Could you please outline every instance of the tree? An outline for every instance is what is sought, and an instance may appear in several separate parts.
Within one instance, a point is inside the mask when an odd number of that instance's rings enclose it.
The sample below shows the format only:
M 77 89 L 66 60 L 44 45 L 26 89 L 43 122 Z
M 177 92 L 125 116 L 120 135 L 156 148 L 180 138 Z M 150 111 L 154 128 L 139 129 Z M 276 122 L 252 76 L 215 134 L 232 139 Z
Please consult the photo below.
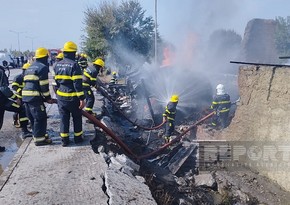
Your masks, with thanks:
M 242 39 L 242 37 L 234 31 L 232 30 L 228 30 L 221 29 L 214 31 L 210 36 L 207 49 L 206 54 L 207 63 L 209 64 L 208 67 L 213 69 L 219 72 L 231 73 L 233 70 L 229 65 L 229 61 L 236 58 L 240 50 L 241 43 Z
M 279 55 L 284 56 L 282 55 L 289 56 L 290 54 L 290 16 L 289 16 L 285 18 L 282 17 L 278 17 L 275 19 L 277 23 L 277 28 L 275 38 L 276 48 L 278 52 Z
M 85 28 L 86 36 L 84 36 L 82 45 L 85 52 L 93 59 L 97 57 L 102 57 L 106 56 L 106 60 L 113 62 L 121 68 L 141 65 L 145 62 L 150 62 L 151 58 L 154 54 L 153 52 L 154 34 L 154 22 L 152 17 L 144 17 L 145 12 L 138 1 L 132 0 L 120 3 L 119 6 L 112 2 L 104 2 L 99 5 L 99 8 L 88 8 L 85 13 Z

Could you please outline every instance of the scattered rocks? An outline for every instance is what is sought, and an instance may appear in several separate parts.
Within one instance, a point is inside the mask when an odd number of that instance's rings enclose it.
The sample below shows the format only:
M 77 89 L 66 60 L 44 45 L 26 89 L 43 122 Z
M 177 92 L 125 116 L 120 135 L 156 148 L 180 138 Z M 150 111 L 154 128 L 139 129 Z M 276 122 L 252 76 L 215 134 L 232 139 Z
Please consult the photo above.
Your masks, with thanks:
M 213 174 L 203 174 L 199 175 L 195 175 L 194 177 L 195 183 L 196 186 L 200 186 L 205 187 L 212 188 L 216 187 L 216 182 L 212 175 Z

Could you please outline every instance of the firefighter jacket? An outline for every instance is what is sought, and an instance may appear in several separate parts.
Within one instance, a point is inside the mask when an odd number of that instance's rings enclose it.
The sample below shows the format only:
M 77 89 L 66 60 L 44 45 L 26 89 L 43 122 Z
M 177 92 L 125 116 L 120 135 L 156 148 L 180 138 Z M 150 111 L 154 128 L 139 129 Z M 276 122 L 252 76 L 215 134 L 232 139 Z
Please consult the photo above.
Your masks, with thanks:
M 91 86 L 95 87 L 97 82 L 97 78 L 99 71 L 95 66 L 91 66 L 89 67 L 85 69 L 84 68 L 83 75 L 83 81 L 82 85 L 83 85 L 85 89 L 85 87 L 89 87 Z
M 168 121 L 174 121 L 175 119 L 176 112 L 177 102 L 169 102 L 166 107 L 165 110 L 164 115 L 163 113 L 163 117 L 166 117 Z
M 117 76 L 115 75 L 113 75 L 109 83 L 109 84 L 113 84 L 111 85 L 116 84 L 118 83 L 118 81 Z
M 22 90 L 24 86 L 24 80 L 23 82 L 24 74 L 22 74 L 24 73 L 20 74 L 16 76 L 15 77 L 12 83 L 12 89 L 16 92 L 14 92 L 16 96 L 20 99 L 22 98 Z
M 52 98 L 51 97 L 49 90 L 49 86 L 48 75 L 49 69 L 47 65 L 41 62 L 36 60 L 24 73 L 24 86 L 22 92 L 22 96 L 23 102 L 24 102 L 45 101 Z
M 218 95 L 214 96 L 211 107 L 211 109 L 214 109 L 216 111 L 221 112 L 219 113 L 229 112 L 231 105 L 230 96 L 228 94 L 224 94 L 222 95 Z
M 1 65 L 0 67 L 0 106 L 4 104 L 7 99 L 10 98 L 14 100 L 18 99 L 17 98 L 17 96 L 13 94 L 14 93 L 10 90 L 9 85 L 9 81 L 4 69 Z
M 88 67 L 88 63 L 86 58 L 85 57 L 81 57 L 78 59 L 78 63 L 81 69 L 83 70 Z
M 85 98 L 82 85 L 82 72 L 80 68 L 76 62 L 75 61 L 68 58 L 64 58 L 64 59 L 56 64 L 54 68 L 55 74 L 55 80 L 57 84 L 58 88 L 57 93 L 57 98 L 60 100 L 69 101 L 80 100 L 84 100 Z

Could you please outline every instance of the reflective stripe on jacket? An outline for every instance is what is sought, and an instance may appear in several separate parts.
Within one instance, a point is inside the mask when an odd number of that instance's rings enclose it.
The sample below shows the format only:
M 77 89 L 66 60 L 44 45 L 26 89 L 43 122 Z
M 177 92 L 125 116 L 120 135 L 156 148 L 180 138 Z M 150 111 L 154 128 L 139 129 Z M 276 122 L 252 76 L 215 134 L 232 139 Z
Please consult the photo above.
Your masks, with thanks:
M 223 112 L 228 112 L 230 109 L 231 105 L 230 96 L 228 94 L 224 94 L 222 95 L 218 95 L 214 96 L 211 107 L 211 109 L 213 109 L 222 113 Z
M 163 115 L 165 117 L 170 121 L 174 121 L 175 120 L 176 112 L 177 102 L 169 102 L 166 107 L 165 109 L 165 113 L 164 111 Z
M 63 60 L 57 63 L 56 64 L 54 68 L 55 74 L 55 80 L 57 84 L 58 88 L 57 93 L 57 98 L 61 100 L 67 101 L 80 100 L 84 100 L 85 98 L 82 85 L 82 72 L 78 64 L 74 61 L 70 59 L 66 58 L 63 59 Z
M 22 96 L 23 102 L 30 102 L 42 100 L 50 99 L 51 97 L 49 90 L 49 86 L 48 75 L 49 70 L 48 66 L 36 60 L 27 70 L 25 70 L 23 79 L 24 83 L 24 87 L 22 91 Z
M 15 95 L 19 98 L 22 98 L 22 90 L 24 86 L 23 78 L 23 74 L 20 74 L 16 76 L 15 77 L 12 83 L 12 88 L 15 92 L 14 91 Z
M 92 86 L 96 86 L 97 79 L 98 73 L 99 71 L 93 66 L 86 68 L 83 72 L 83 86 L 85 87 Z

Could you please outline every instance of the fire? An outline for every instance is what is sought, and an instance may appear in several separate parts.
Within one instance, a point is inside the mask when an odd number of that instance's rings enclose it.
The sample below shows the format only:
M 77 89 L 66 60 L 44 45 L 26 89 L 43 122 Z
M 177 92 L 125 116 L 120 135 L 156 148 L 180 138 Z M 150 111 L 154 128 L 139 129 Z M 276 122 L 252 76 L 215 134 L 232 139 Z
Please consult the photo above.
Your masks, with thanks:
M 161 67 L 168 67 L 172 65 L 172 63 L 174 55 L 173 51 L 168 47 L 165 47 L 163 50 L 163 58 L 164 56 Z
M 163 52 L 163 58 L 161 67 L 170 67 L 174 66 L 174 64 L 178 63 L 178 65 L 182 65 L 182 67 L 186 67 L 188 68 L 192 67 L 195 60 L 198 56 L 198 35 L 195 33 L 189 33 L 185 36 L 184 40 L 181 40 L 182 43 L 178 44 L 181 46 L 176 47 L 176 48 L 170 45 L 164 47 Z M 178 50 L 178 52 L 175 51 Z

